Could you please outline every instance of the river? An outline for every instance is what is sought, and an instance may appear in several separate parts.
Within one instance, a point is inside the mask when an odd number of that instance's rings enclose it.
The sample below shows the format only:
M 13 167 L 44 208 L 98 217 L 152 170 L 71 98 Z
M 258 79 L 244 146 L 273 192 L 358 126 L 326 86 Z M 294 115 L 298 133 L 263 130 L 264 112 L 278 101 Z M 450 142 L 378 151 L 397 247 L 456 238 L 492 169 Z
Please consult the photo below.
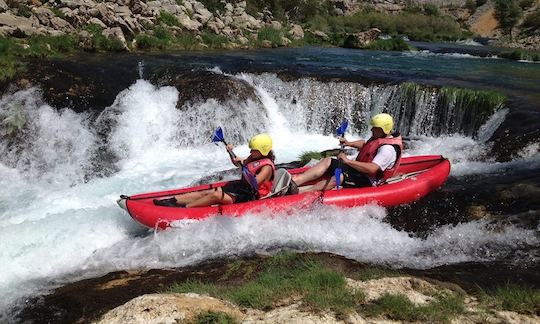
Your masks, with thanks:
M 366 263 L 421 269 L 470 262 L 505 262 L 517 265 L 538 265 L 540 243 L 537 200 L 540 190 L 540 141 L 532 136 L 519 136 L 518 131 L 537 135 L 540 124 L 540 64 L 461 54 L 438 54 L 427 52 L 396 53 L 326 48 L 305 48 L 222 52 L 108 56 L 71 60 L 68 66 L 102 66 L 99 72 L 113 81 L 103 87 L 116 87 L 114 65 L 125 65 L 130 74 L 117 77 L 127 83 L 105 107 L 85 107 L 46 102 L 47 89 L 34 87 L 18 91 L 7 91 L 0 99 L 1 140 L 0 154 L 0 319 L 7 320 L 28 299 L 65 283 L 118 270 L 185 266 L 220 257 L 231 257 L 287 249 L 330 252 Z M 294 161 L 304 152 L 338 147 L 336 138 L 330 133 L 344 117 L 352 121 L 346 137 L 362 138 L 370 134 L 365 123 L 371 114 L 387 111 L 395 116 L 397 127 L 409 140 L 405 155 L 442 154 L 453 163 L 448 185 L 422 203 L 390 211 L 374 205 L 347 209 L 323 206 L 289 215 L 250 215 L 240 218 L 216 217 L 204 221 L 179 223 L 172 229 L 156 232 L 141 227 L 114 203 L 117 196 L 187 186 L 206 176 L 231 168 L 226 150 L 209 142 L 212 129 L 221 125 L 239 155 L 248 155 L 247 138 L 264 130 L 272 136 L 278 164 Z M 184 91 L 197 92 L 197 88 L 184 89 L 167 85 L 167 80 L 179 75 L 189 79 L 200 74 L 226 78 L 240 82 L 253 90 L 256 101 L 230 93 L 227 103 L 207 97 L 175 107 Z M 398 216 L 439 220 L 419 233 L 387 221 Z M 442 86 L 485 91 L 497 91 L 507 96 L 509 100 L 484 102 L 469 93 L 439 90 Z M 494 217 L 472 220 L 466 213 L 471 206 L 481 205 Z M 509 194 L 508 201 L 527 201 L 517 206 L 499 200 Z M 534 222 L 507 221 L 516 218 Z

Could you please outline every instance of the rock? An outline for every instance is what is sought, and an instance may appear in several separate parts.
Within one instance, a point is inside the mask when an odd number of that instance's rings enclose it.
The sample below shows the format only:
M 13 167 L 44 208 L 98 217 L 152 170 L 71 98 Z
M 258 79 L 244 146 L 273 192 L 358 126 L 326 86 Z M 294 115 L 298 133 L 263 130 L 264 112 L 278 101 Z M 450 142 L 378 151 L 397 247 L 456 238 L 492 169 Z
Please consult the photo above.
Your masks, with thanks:
M 491 215 L 487 210 L 486 206 L 482 205 L 473 205 L 468 208 L 468 212 L 471 218 L 477 220 L 487 217 L 490 217 Z
M 198 31 L 202 26 L 202 24 L 195 20 L 191 20 L 190 17 L 183 13 L 181 13 L 181 14 L 177 16 L 179 22 L 182 27 L 189 31 Z
M 502 319 L 504 323 L 513 324 L 535 324 L 540 323 L 540 317 L 536 315 L 523 315 L 515 312 L 509 311 L 496 311 L 496 315 L 501 319 Z
M 268 40 L 264 40 L 263 39 L 262 44 L 261 46 L 264 48 L 272 48 L 273 46 L 272 42 Z
M 198 295 L 193 293 L 187 294 L 149 294 L 138 297 L 106 313 L 97 323 L 101 324 L 128 323 L 182 323 L 194 320 L 198 314 L 209 311 L 227 314 L 237 321 L 243 320 L 244 315 L 237 307 L 227 302 L 216 299 L 212 297 Z
M 73 26 L 63 19 L 55 16 L 56 17 L 51 18 L 50 22 L 50 26 L 56 30 L 60 30 L 64 31 L 69 32 L 74 30 Z
M 0 13 L 0 30 L 3 30 L 7 34 L 11 35 L 15 37 L 27 37 L 33 35 L 40 35 L 44 34 L 44 30 L 40 29 L 39 21 L 36 22 L 35 20 L 28 18 L 16 16 L 10 13 Z M 38 19 L 34 17 L 34 19 Z
M 278 21 L 277 21 L 273 20 L 275 21 L 271 21 L 270 26 L 272 29 L 277 30 L 281 30 L 282 28 L 282 24 Z
M 441 293 L 452 293 L 449 289 L 437 286 L 424 280 L 412 277 L 388 277 L 362 282 L 364 281 L 356 281 L 351 279 L 347 279 L 347 286 L 353 289 L 360 289 L 365 292 L 367 302 L 373 301 L 379 298 L 384 294 L 403 294 L 412 302 L 416 304 L 424 304 L 434 299 L 434 296 Z
M 322 40 L 327 41 L 329 40 L 329 38 L 327 34 L 321 31 L 319 31 L 317 30 L 313 32 L 313 35 L 322 39 Z
M 94 49 L 94 45 L 92 40 L 92 36 L 88 31 L 84 30 L 82 31 L 81 31 L 77 34 L 79 46 L 84 50 L 89 51 Z
M 371 28 L 370 30 L 363 32 L 347 34 L 344 42 L 344 47 L 351 48 L 362 48 L 369 44 L 373 40 L 377 39 L 382 32 L 379 28 Z
M 242 45 L 247 45 L 249 42 L 248 38 L 245 37 L 241 35 L 240 34 L 237 38 L 237 42 Z
M 293 42 L 290 39 L 284 36 L 282 37 L 281 38 L 281 43 L 280 45 L 282 46 L 287 47 Z
M 194 18 L 196 19 L 203 24 L 204 24 L 210 20 L 213 16 L 214 15 L 203 6 L 196 6 L 195 9 L 195 13 Z
M 195 12 L 192 4 L 188 1 L 184 1 L 183 4 L 183 5 L 189 14 L 194 14 L 194 12 Z
M 220 34 L 223 29 L 225 28 L 225 24 L 219 18 L 215 17 L 212 21 L 208 22 L 207 27 L 211 30 L 216 34 Z
M 128 6 L 117 6 L 114 8 L 114 12 L 119 15 L 121 16 L 128 17 L 133 15 L 131 14 L 133 14 Z
M 103 30 L 102 35 L 111 40 L 115 40 L 119 41 L 122 45 L 122 48 L 127 51 L 129 51 L 126 40 L 121 28 L 119 27 L 113 27 L 115 28 L 111 28 Z
M 8 10 L 10 8 L 7 5 L 4 0 L 0 0 L 0 13 L 2 13 Z
M 304 38 L 304 31 L 300 25 L 294 24 L 293 24 L 291 29 L 289 33 L 292 35 L 293 39 L 298 40 L 300 40 Z
M 233 17 L 233 21 L 231 25 L 239 29 L 246 29 L 251 28 L 258 29 L 262 28 L 263 24 L 262 21 L 258 20 L 245 12 L 244 11 L 241 15 L 235 16 Z
M 317 312 L 319 313 L 309 312 L 303 304 L 295 303 L 293 304 L 275 308 L 266 312 L 250 309 L 246 310 L 246 316 L 242 322 L 247 324 L 256 323 L 283 323 L 300 324 L 304 323 L 317 324 L 350 323 L 375 323 L 373 322 L 368 322 L 359 315 L 355 313 L 343 315 L 339 317 L 333 312 Z
M 89 22 L 86 23 L 90 24 L 94 24 L 99 26 L 103 28 L 104 29 L 108 28 L 107 27 L 107 25 L 106 25 L 99 19 L 94 17 L 87 21 Z
M 38 19 L 42 25 L 49 26 L 50 26 L 50 21 L 53 17 L 57 16 L 49 9 L 45 7 L 36 7 L 38 8 L 33 8 L 32 10 L 34 14 Z

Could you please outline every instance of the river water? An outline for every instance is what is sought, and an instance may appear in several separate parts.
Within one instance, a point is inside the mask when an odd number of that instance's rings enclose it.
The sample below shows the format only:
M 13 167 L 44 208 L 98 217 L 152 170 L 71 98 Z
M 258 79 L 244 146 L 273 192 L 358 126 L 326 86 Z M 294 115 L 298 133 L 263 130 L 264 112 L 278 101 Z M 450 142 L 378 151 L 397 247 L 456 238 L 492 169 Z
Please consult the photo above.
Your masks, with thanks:
M 438 226 L 420 236 L 397 228 L 385 220 L 389 211 L 376 205 L 345 209 L 323 206 L 308 211 L 300 209 L 292 215 L 247 215 L 241 218 L 217 217 L 202 221 L 179 223 L 170 230 L 156 232 L 142 228 L 114 203 L 117 196 L 187 186 L 206 176 L 231 168 L 226 150 L 209 142 L 210 130 L 220 125 L 237 146 L 236 153 L 242 156 L 249 153 L 244 141 L 259 131 L 268 131 L 273 139 L 278 163 L 295 161 L 302 152 L 338 147 L 331 131 L 344 117 L 353 121 L 346 137 L 359 139 L 369 134 L 364 122 L 373 114 L 385 110 L 395 115 L 400 130 L 411 139 L 406 155 L 442 154 L 452 162 L 450 186 L 482 191 L 476 180 L 487 181 L 492 186 L 508 182 L 518 185 L 525 181 L 515 175 L 523 172 L 532 176 L 532 188 L 538 188 L 540 164 L 539 139 L 527 139 L 520 149 L 504 161 L 492 157 L 493 135 L 505 133 L 500 127 L 517 127 L 514 123 L 505 123 L 514 111 L 520 111 L 537 129 L 540 86 L 540 65 L 459 54 L 397 53 L 309 48 L 303 49 L 234 52 L 173 54 L 132 58 L 135 77 L 130 85 L 118 93 L 112 105 L 82 112 L 72 107 L 50 106 L 44 99 L 39 87 L 4 94 L 0 101 L 0 116 L 3 120 L 0 167 L 0 319 L 5 319 L 28 298 L 48 291 L 64 283 L 117 270 L 149 268 L 180 267 L 215 258 L 268 252 L 283 248 L 336 253 L 358 261 L 395 267 L 426 269 L 448 264 L 501 261 L 537 265 L 540 242 L 538 223 L 529 227 L 510 222 L 495 228 L 490 220 L 477 220 Z M 155 78 L 164 68 L 219 75 L 239 81 L 253 88 L 258 100 L 243 100 L 232 94 L 230 104 L 211 99 L 188 103 L 178 110 L 176 104 L 183 89 L 164 85 Z M 414 90 L 414 103 L 406 105 L 404 80 L 428 85 L 502 91 L 520 106 L 498 105 L 483 119 L 470 121 L 455 101 L 440 105 L 441 95 L 436 88 L 427 87 Z M 27 122 L 17 133 L 7 127 L 22 118 Z M 430 210 L 417 211 L 417 217 L 430 217 Z M 104 163 L 103 151 L 114 157 Z M 103 129 L 103 119 L 109 121 L 106 133 Z M 444 204 L 437 214 L 445 216 Z

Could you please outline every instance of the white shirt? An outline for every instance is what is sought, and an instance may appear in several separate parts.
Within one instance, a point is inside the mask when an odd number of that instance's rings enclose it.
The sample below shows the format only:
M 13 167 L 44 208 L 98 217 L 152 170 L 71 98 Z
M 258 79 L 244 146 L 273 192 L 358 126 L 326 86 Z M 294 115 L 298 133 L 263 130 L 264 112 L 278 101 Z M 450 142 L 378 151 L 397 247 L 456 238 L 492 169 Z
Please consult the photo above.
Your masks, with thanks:
M 397 159 L 397 154 L 395 149 L 392 145 L 386 144 L 388 145 L 383 145 L 378 149 L 376 154 L 371 163 L 377 164 L 380 168 L 382 172 L 393 167 Z M 378 180 L 373 177 L 368 177 L 372 184 L 373 184 Z

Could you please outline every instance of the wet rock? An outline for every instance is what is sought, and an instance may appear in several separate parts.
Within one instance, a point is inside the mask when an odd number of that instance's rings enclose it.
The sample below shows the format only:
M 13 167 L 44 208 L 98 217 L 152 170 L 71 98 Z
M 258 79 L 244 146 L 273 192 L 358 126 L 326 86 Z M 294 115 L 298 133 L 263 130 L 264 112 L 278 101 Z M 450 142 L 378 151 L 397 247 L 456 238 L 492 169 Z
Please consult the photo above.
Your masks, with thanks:
M 199 314 L 205 312 L 213 312 L 226 313 L 237 321 L 241 320 L 244 316 L 237 307 L 227 302 L 210 297 L 190 293 L 188 294 L 153 294 L 140 296 L 108 312 L 96 323 L 101 324 L 139 323 L 143 324 L 150 323 L 175 323 L 193 320 Z
M 487 210 L 486 206 L 482 205 L 473 205 L 468 208 L 468 212 L 470 216 L 472 219 L 477 220 L 485 218 L 492 216 L 491 215 Z
M 510 188 L 505 189 L 499 193 L 499 198 L 503 200 L 511 200 L 511 201 L 520 199 L 527 200 L 540 201 L 540 188 L 533 184 L 529 183 L 519 183 L 514 185 Z
M 344 43 L 344 47 L 351 48 L 362 48 L 366 46 L 371 42 L 377 39 L 382 32 L 379 28 L 371 28 L 370 30 L 363 32 L 355 33 L 351 34 L 347 34 Z
M 205 101 L 209 99 L 214 99 L 219 102 L 224 103 L 232 100 L 240 102 L 244 102 L 250 100 L 260 102 L 254 89 L 251 85 L 244 81 L 221 74 L 218 74 L 207 71 L 199 71 L 195 74 L 182 74 L 169 81 L 164 81 L 165 84 L 174 86 L 180 91 L 179 99 L 177 105 L 179 107 L 183 106 L 186 102 L 196 102 Z

